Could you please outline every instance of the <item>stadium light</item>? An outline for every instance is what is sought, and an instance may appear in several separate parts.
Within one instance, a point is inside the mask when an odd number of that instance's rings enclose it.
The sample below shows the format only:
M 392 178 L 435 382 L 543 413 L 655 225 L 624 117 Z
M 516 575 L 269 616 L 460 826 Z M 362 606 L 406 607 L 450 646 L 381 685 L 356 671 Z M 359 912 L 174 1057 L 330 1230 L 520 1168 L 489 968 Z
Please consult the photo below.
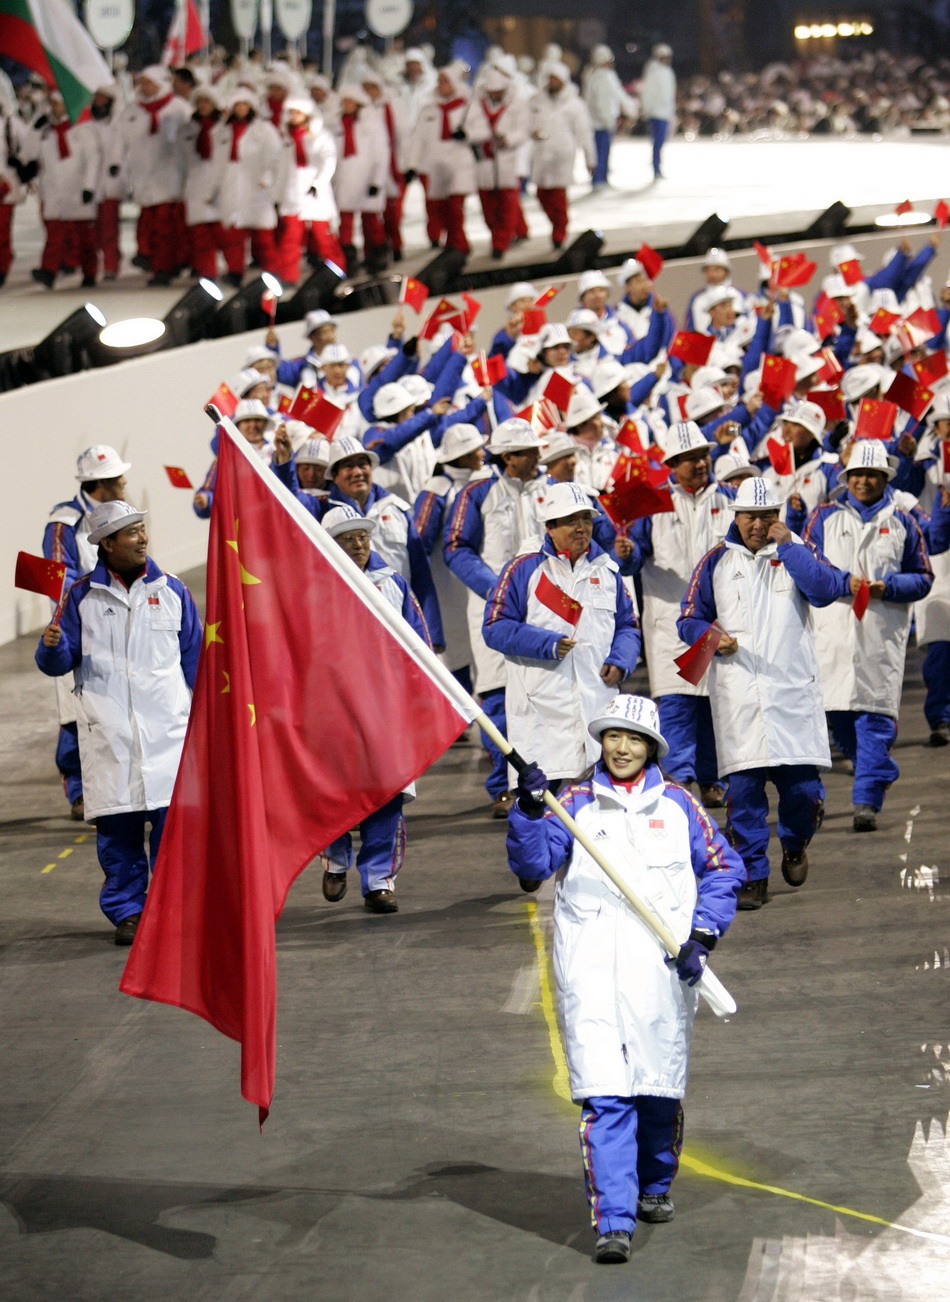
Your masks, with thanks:
M 214 281 L 201 277 L 172 307 L 163 319 L 166 330 L 165 347 L 174 347 L 192 343 L 203 338 L 208 324 L 223 299 L 223 292 Z
M 888 229 L 917 226 L 929 223 L 932 219 L 931 214 L 910 208 L 901 212 L 893 211 L 879 216 L 874 219 L 875 226 Z
M 162 347 L 166 330 L 166 324 L 157 318 L 137 317 L 123 320 L 106 326 L 99 332 L 98 341 L 102 349 L 102 365 L 148 354 Z
M 278 278 L 267 272 L 261 272 L 227 301 L 219 305 L 208 323 L 206 335 L 217 338 L 266 327 L 270 322 L 270 314 L 263 309 L 261 301 L 265 293 L 279 299 L 284 290 Z
M 37 369 L 41 374 L 36 378 L 48 378 L 68 375 L 90 367 L 93 363 L 90 351 L 102 329 L 107 326 L 107 320 L 101 309 L 87 301 L 83 306 L 75 310 L 35 347 L 33 354 Z

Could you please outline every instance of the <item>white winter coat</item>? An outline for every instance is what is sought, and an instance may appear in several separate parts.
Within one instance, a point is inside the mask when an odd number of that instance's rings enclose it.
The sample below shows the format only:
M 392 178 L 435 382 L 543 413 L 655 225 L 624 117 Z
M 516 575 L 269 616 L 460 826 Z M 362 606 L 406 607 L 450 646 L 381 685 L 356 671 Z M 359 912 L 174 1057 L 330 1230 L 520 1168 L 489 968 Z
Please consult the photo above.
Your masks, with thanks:
M 468 195 L 476 190 L 475 161 L 471 146 L 465 141 L 442 138 L 443 115 L 439 99 L 435 98 L 425 105 L 420 112 L 408 149 L 411 169 L 428 177 L 428 197 L 438 200 L 454 195 Z M 461 101 L 448 115 L 449 132 L 461 128 L 467 130 L 469 109 L 468 94 L 453 96 Z
M 530 123 L 527 101 L 513 91 L 508 91 L 500 106 L 493 105 L 486 97 L 479 97 L 473 103 L 466 122 L 466 132 L 469 142 L 480 147 L 481 156 L 476 165 L 476 180 L 479 190 L 518 189 L 520 177 L 519 165 L 521 150 L 530 137 Z M 493 139 L 494 135 L 504 139 L 504 145 Z M 489 116 L 497 114 L 493 128 Z
M 794 468 L 794 455 L 792 475 L 779 475 L 770 464 L 763 470 L 763 478 L 773 486 L 779 497 L 786 498 L 796 494 L 800 495 L 807 516 L 822 502 L 826 499 L 829 481 L 821 471 L 821 466 L 835 466 L 840 461 L 835 453 L 821 451 L 818 456 Z M 780 517 L 784 522 L 787 514 L 787 506 L 783 505 Z
M 592 170 L 596 162 L 596 152 L 589 113 L 575 86 L 565 85 L 554 97 L 546 91 L 537 92 L 529 102 L 529 119 L 534 145 L 531 178 L 537 186 L 547 189 L 565 189 L 573 183 L 576 152 L 581 150 L 588 170 Z
M 250 229 L 275 229 L 277 221 L 275 209 L 278 172 L 282 149 L 281 136 L 269 121 L 255 118 L 240 138 L 235 162 L 230 159 L 233 136 L 231 125 L 226 122 L 219 123 L 215 130 L 214 152 L 221 160 L 222 172 L 218 201 L 219 219 L 224 227 Z
M 38 182 L 39 195 L 44 219 L 63 221 L 94 221 L 97 213 L 96 193 L 100 182 L 102 163 L 98 136 L 90 122 L 83 122 L 71 127 L 65 135 L 70 157 L 64 159 L 60 157 L 57 133 L 51 127 L 43 129 L 38 154 L 40 167 Z M 83 191 L 92 191 L 93 197 L 89 203 L 84 203 L 82 197 Z
M 646 65 L 640 88 L 641 107 L 644 118 L 671 121 L 675 115 L 676 91 L 676 77 L 671 67 L 651 58 Z
M 217 201 L 224 171 L 224 147 L 217 126 L 212 129 L 210 137 L 211 155 L 206 161 L 196 152 L 196 143 L 200 129 L 199 122 L 193 118 L 183 124 L 178 137 L 180 164 L 184 178 L 185 222 L 189 226 L 218 222 L 219 212 Z
M 177 139 L 178 133 L 191 114 L 190 106 L 178 97 L 173 97 L 158 113 L 158 130 L 152 135 L 150 114 L 136 103 L 126 108 L 119 119 L 119 130 L 123 148 L 126 172 L 133 199 L 143 208 L 181 200 L 184 181 Z
M 34 160 L 39 146 L 38 136 L 19 117 L 7 114 L 0 105 L 0 193 L 0 204 L 11 205 L 22 203 L 27 196 L 27 187 L 22 184 L 15 169 L 9 166 L 7 159 L 12 155 L 24 164 Z
M 276 191 L 279 197 L 279 207 L 282 215 L 296 215 L 304 222 L 336 223 L 338 212 L 332 183 L 337 164 L 337 146 L 333 135 L 324 125 L 313 126 L 304 138 L 304 147 L 307 159 L 306 166 L 297 165 L 295 141 L 285 136 L 282 143 L 282 152 Z
M 587 78 L 584 93 L 593 128 L 615 131 L 619 116 L 635 119 L 637 115 L 636 104 L 624 89 L 615 68 L 603 65 L 592 69 Z
M 389 166 L 389 146 L 384 123 L 378 111 L 371 108 L 361 108 L 355 120 L 354 129 L 355 153 L 345 157 L 345 139 L 342 117 L 334 130 L 338 161 L 332 183 L 336 201 L 340 212 L 369 212 L 381 214 L 385 208 L 387 181 Z M 370 194 L 370 188 L 375 188 L 376 194 Z
M 97 196 L 97 203 L 106 200 L 124 200 L 128 193 L 128 181 L 125 174 L 123 145 L 118 118 L 118 110 L 114 108 L 111 117 L 104 119 L 93 119 L 90 124 L 97 137 L 102 164 Z M 116 176 L 110 175 L 110 170 L 114 165 L 120 169 Z

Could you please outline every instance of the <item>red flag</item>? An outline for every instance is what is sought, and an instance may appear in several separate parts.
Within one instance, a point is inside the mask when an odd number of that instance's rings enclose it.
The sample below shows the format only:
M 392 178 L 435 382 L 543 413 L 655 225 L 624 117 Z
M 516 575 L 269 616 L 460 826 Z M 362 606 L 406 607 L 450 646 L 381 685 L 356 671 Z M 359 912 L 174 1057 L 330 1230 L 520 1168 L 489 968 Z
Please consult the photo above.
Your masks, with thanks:
M 239 399 L 226 384 L 222 383 L 206 405 L 214 405 L 223 416 L 232 416 Z
M 64 563 L 33 555 L 20 551 L 17 555 L 14 580 L 14 587 L 47 596 L 56 603 L 60 601 L 67 567 Z
M 894 210 L 897 215 L 902 215 L 913 210 L 913 205 L 909 199 L 906 199 L 898 204 Z
M 779 476 L 790 476 L 793 472 L 793 450 L 791 445 L 785 441 L 768 438 L 767 443 L 767 454 L 772 467 Z
M 933 400 L 933 392 L 913 379 L 904 372 L 898 372 L 887 391 L 885 396 L 888 401 L 896 404 L 916 420 L 920 420 Z
M 847 414 L 843 398 L 838 390 L 814 390 L 807 393 L 807 400 L 819 406 L 825 415 L 827 424 L 836 423 L 846 418 Z
M 421 313 L 429 293 L 428 287 L 422 282 L 410 276 L 405 276 L 402 281 L 400 292 L 400 302 L 409 304 L 417 314 Z
M 674 659 L 680 677 L 694 685 L 698 685 L 711 664 L 722 638 L 726 632 L 718 620 L 714 620 L 704 634 L 682 654 Z
M 471 363 L 476 382 L 482 387 L 495 385 L 507 375 L 507 367 L 504 357 L 499 354 L 487 356 L 482 352 Z
M 442 296 L 431 314 L 437 319 L 446 319 L 455 315 L 461 315 L 459 308 L 448 299 Z
M 529 336 L 538 334 L 546 323 L 546 314 L 542 308 L 534 308 L 526 309 L 523 314 L 521 333 Z
M 866 579 L 862 579 L 859 586 L 858 591 L 854 596 L 853 601 L 853 612 L 858 621 L 862 620 L 867 609 L 870 600 L 869 591 L 869 584 Z
M 615 437 L 615 442 L 621 446 L 627 448 L 636 455 L 642 455 L 644 451 L 638 425 L 633 419 L 628 417 L 624 422 Z
M 466 332 L 471 329 L 472 324 L 481 310 L 482 305 L 480 301 L 467 293 L 463 292 L 461 295 L 465 305 L 464 316 Z
M 810 261 L 804 253 L 794 253 L 783 257 L 774 263 L 771 280 L 772 288 L 791 288 L 806 285 L 813 277 L 817 269 L 817 264 Z
M 812 377 L 815 383 L 821 383 L 831 385 L 836 385 L 844 369 L 832 348 L 826 347 L 820 350 L 820 355 L 823 360 L 823 364 L 820 370 Z
M 166 465 L 164 468 L 172 486 L 176 488 L 193 489 L 193 485 L 183 468 Z
M 842 276 L 846 284 L 850 286 L 860 283 L 864 278 L 860 261 L 855 259 L 844 261 L 838 265 L 838 271 Z
M 653 467 L 645 454 L 629 455 L 622 453 L 615 466 L 610 481 L 598 499 L 618 530 L 624 530 L 637 519 L 650 515 L 675 511 L 671 495 L 664 486 L 669 477 L 669 470 L 667 466 Z
M 261 298 L 261 309 L 269 317 L 272 328 L 276 320 L 277 302 L 277 295 L 270 291 L 265 291 Z
M 944 476 L 950 475 L 950 441 L 944 440 L 942 443 L 942 468 Z
M 929 355 L 919 362 L 913 364 L 912 368 L 920 383 L 931 386 L 947 375 L 948 371 L 948 364 L 946 355 L 942 350 Z
M 534 302 L 534 307 L 538 309 L 544 309 L 565 286 L 566 282 L 562 282 L 559 286 L 550 286 L 542 292 Z
M 544 396 L 553 403 L 561 413 L 566 413 L 572 395 L 574 391 L 574 383 L 558 371 L 553 371 L 545 385 Z
M 715 341 L 715 336 L 702 334 L 697 332 L 680 331 L 675 334 L 668 351 L 669 356 L 678 358 L 686 364 L 692 364 L 698 366 L 706 366 Z
M 761 264 L 770 268 L 773 262 L 772 253 L 768 247 L 754 239 L 753 244 L 754 250 Z
M 878 308 L 867 327 L 871 332 L 883 337 L 887 336 L 896 323 L 900 320 L 899 314 L 890 312 L 882 308 Z
M 766 404 L 774 409 L 779 409 L 794 390 L 796 382 L 796 365 L 791 359 L 766 354 L 763 358 L 761 379 L 759 387 Z
M 285 415 L 289 415 L 294 400 L 288 394 L 281 394 L 278 399 L 277 409 L 280 414 Z
M 184 42 L 182 42 L 182 25 L 181 14 L 183 0 L 176 1 L 162 57 L 162 63 L 171 68 L 185 63 L 186 55 L 203 50 L 210 42 L 210 38 L 202 23 L 196 0 L 184 0 L 187 5 L 187 12 Z
M 658 252 L 644 242 L 637 251 L 635 257 L 642 265 L 649 279 L 654 280 L 662 271 L 664 264 L 664 260 Z
M 477 709 L 412 630 L 227 423 L 222 429 L 208 555 L 208 621 L 183 754 L 146 908 L 119 988 L 128 994 L 175 1005 L 197 1014 L 242 1045 L 241 1091 L 265 1120 L 274 1089 L 276 1000 L 275 925 L 294 879 L 318 852 L 386 802 L 427 768 L 462 731 Z M 352 672 L 354 659 L 374 666 L 370 676 Z M 319 593 L 319 601 L 301 600 L 301 593 Z M 297 795 L 275 801 L 274 791 Z
M 301 386 L 295 395 L 291 406 L 287 414 L 292 419 L 301 421 L 328 439 L 332 439 L 342 420 L 346 409 L 327 397 L 320 389 L 311 389 Z
M 515 413 L 516 416 L 529 422 L 538 433 L 557 427 L 560 422 L 560 413 L 554 403 L 544 398 Z
M 551 581 L 543 571 L 535 591 L 536 597 L 544 606 L 572 626 L 576 627 L 583 610 L 582 604 L 572 598 L 558 586 Z
M 840 322 L 844 320 L 844 315 L 836 301 L 822 291 L 816 301 L 813 314 L 818 336 L 822 340 L 828 338 Z
M 907 323 L 925 332 L 927 339 L 942 332 L 943 327 L 937 312 L 933 309 L 927 309 L 920 307 L 904 319 Z
M 862 398 L 860 402 L 853 437 L 888 440 L 891 436 L 898 408 L 892 401 Z
M 933 215 L 938 228 L 944 228 L 950 219 L 950 208 L 944 200 L 939 200 L 935 206 Z

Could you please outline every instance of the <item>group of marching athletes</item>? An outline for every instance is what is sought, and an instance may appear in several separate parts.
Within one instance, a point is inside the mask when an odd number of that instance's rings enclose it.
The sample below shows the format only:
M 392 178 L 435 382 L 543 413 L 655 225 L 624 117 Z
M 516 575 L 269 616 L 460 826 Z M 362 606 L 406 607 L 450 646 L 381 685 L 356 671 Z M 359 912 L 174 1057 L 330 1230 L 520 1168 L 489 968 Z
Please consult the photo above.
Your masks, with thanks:
M 339 321 L 323 310 L 305 318 L 306 353 L 286 359 L 272 330 L 228 381 L 235 428 L 472 692 L 530 766 L 518 777 L 489 740 L 491 816 L 507 819 L 509 864 L 527 893 L 555 874 L 556 965 L 573 1095 L 583 1106 L 582 1143 L 600 1260 L 626 1260 L 635 1219 L 667 1221 L 680 1138 L 689 1031 L 705 960 L 737 909 L 758 910 L 769 900 L 768 784 L 776 788 L 782 877 L 795 889 L 807 880 L 809 844 L 821 822 L 831 737 L 854 767 L 853 830 L 871 832 L 898 767 L 891 756 L 911 623 L 926 646 L 927 717 L 935 749 L 950 742 L 950 385 L 938 376 L 916 417 L 901 409 L 886 437 L 867 437 L 865 398 L 881 399 L 899 376 L 946 366 L 947 289 L 936 307 L 925 272 L 937 248 L 933 238 L 916 253 L 904 242 L 878 271 L 865 277 L 856 247 L 835 246 L 821 290 L 838 312 L 810 312 L 794 291 L 734 287 L 727 255 L 711 249 L 678 336 L 669 306 L 636 260 L 618 270 L 616 303 L 602 271 L 584 272 L 564 324 L 539 321 L 537 286 L 513 284 L 504 321 L 483 353 L 472 318 L 454 313 L 427 340 L 408 335 L 404 310 L 396 310 L 388 338 L 352 356 Z M 43 545 L 46 556 L 67 563 L 69 587 L 36 653 L 43 672 L 76 680 L 64 704 L 57 756 L 75 817 L 94 820 L 105 881 L 101 902 L 121 944 L 132 942 L 148 884 L 145 824 L 154 861 L 183 738 L 202 629 L 187 589 L 148 557 L 144 515 L 125 500 L 128 464 L 104 444 L 79 457 L 77 495 L 53 509 Z M 394 914 L 409 790 L 363 821 L 356 863 L 367 909 Z M 611 884 L 543 806 L 549 790 L 605 844 L 625 880 L 676 922 L 680 952 L 671 965 Z M 324 850 L 323 895 L 341 901 L 355 850 L 349 835 Z M 653 502 L 624 519 L 617 505 L 629 466 L 652 466 Z M 319 393 L 314 426 L 281 414 L 298 386 Z M 200 518 L 213 511 L 216 459 L 193 500 Z M 652 700 L 623 691 L 644 652 Z M 688 678 L 681 669 L 714 638 L 704 670 Z M 706 811 L 726 805 L 724 834 Z M 786 394 L 774 390 L 775 368 L 787 375 Z

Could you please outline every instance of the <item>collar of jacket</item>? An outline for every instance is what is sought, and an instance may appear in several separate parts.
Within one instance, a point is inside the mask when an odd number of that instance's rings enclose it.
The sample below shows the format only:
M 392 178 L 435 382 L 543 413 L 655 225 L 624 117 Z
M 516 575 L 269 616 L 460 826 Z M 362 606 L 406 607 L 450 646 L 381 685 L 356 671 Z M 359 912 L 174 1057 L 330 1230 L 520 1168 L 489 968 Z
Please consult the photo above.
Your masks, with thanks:
M 775 556 L 777 549 L 777 544 L 771 541 L 767 543 L 754 554 L 743 541 L 739 532 L 735 521 L 733 521 L 725 536 L 724 541 L 728 547 L 744 551 L 755 559 L 762 556 L 771 558 Z
M 602 557 L 607 564 L 616 568 L 608 554 L 592 538 L 587 551 L 579 560 L 586 558 L 588 562 L 592 564 Z M 557 559 L 563 559 L 554 547 L 550 535 L 546 533 L 540 550 L 545 556 Z
M 334 482 L 329 491 L 329 500 L 346 504 L 351 506 L 364 516 L 371 505 L 383 497 L 392 495 L 377 484 L 371 484 L 370 492 L 365 504 L 361 506 L 355 499 L 342 492 Z
M 663 791 L 664 780 L 656 762 L 650 762 L 646 767 L 642 784 L 631 791 L 630 799 L 635 800 L 637 806 L 646 806 L 656 803 Z M 595 796 L 601 802 L 609 802 L 616 806 L 630 808 L 627 804 L 619 798 L 615 790 L 609 773 L 602 759 L 596 764 L 592 782 Z
M 366 572 L 373 572 L 386 571 L 386 575 L 381 576 L 386 577 L 394 572 L 391 568 L 376 551 L 371 549 L 369 559 L 366 568 Z
M 119 580 L 113 581 L 112 573 L 104 562 L 98 561 L 90 576 L 90 581 L 94 586 L 109 589 L 123 596 L 128 596 L 130 590 L 126 590 Z M 140 576 L 145 584 L 151 583 L 158 579 L 163 577 L 163 573 L 151 557 L 146 556 L 145 576 Z
M 845 502 L 852 510 L 856 512 L 864 523 L 869 523 L 884 507 L 893 506 L 893 492 L 888 486 L 879 500 L 869 505 L 863 504 L 856 499 L 849 490 L 846 494 Z

